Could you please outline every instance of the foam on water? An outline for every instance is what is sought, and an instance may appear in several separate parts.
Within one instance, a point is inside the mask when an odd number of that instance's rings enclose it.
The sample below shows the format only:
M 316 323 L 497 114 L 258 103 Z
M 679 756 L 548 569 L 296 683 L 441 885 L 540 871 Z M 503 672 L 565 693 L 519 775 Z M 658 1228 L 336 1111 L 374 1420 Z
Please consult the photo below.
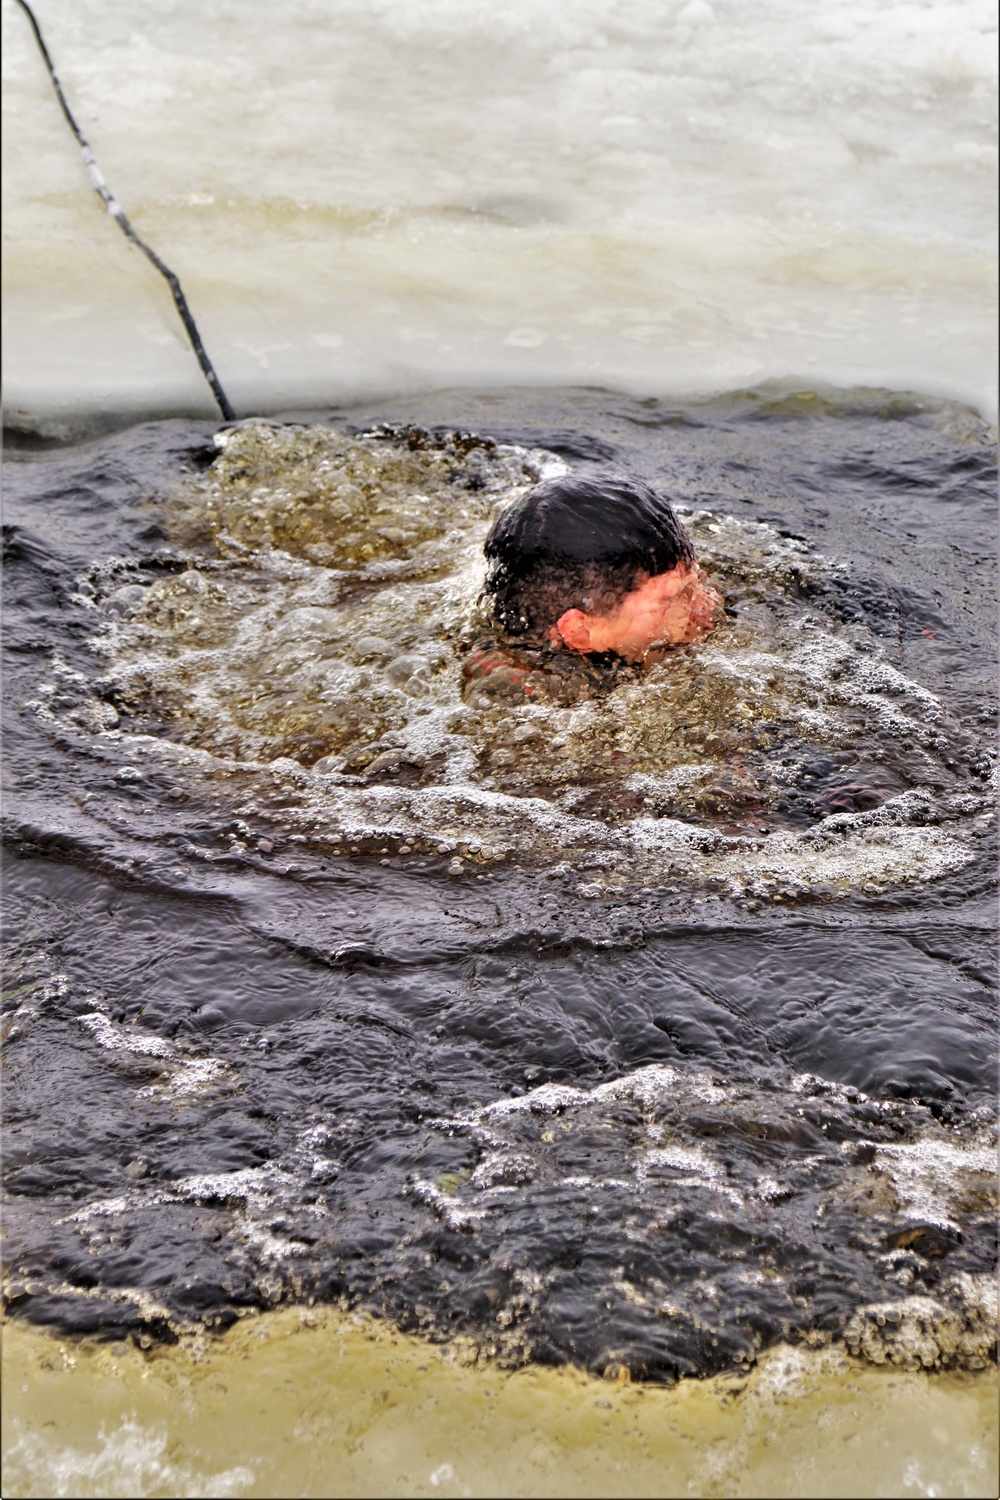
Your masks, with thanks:
M 497 510 L 562 461 L 466 434 L 436 437 L 416 429 L 387 429 L 353 437 L 337 430 L 246 424 L 220 436 L 222 451 L 203 481 L 174 498 L 172 527 L 186 565 L 151 586 L 138 586 L 112 559 L 78 582 L 77 604 L 108 614 L 96 646 L 108 663 L 99 690 L 66 672 L 41 688 L 39 713 L 62 701 L 75 723 L 114 740 L 146 768 L 172 762 L 195 776 L 242 772 L 239 817 L 279 816 L 283 829 L 338 855 L 364 848 L 411 859 L 452 853 L 457 874 L 497 861 L 588 861 L 584 895 L 637 882 L 691 881 L 751 899 L 832 896 L 933 879 L 969 862 L 989 804 L 983 789 L 989 751 L 933 695 L 885 659 L 885 648 L 861 622 L 838 619 L 837 604 L 851 589 L 842 567 L 767 525 L 699 509 L 684 515 L 700 558 L 728 601 L 729 615 L 705 643 L 671 650 L 649 669 L 576 669 L 566 654 L 535 653 L 534 696 L 504 691 L 503 675 L 463 677 L 471 643 L 493 629 L 480 604 L 483 539 Z
M 926 1117 L 903 1124 L 898 1105 L 880 1105 L 857 1089 L 840 1089 L 809 1074 L 790 1079 L 782 1090 L 725 1083 L 707 1073 L 652 1064 L 588 1090 L 552 1083 L 438 1124 L 438 1129 L 458 1132 L 473 1144 L 478 1164 L 459 1175 L 415 1184 L 413 1190 L 450 1227 L 477 1234 L 491 1217 L 512 1218 L 520 1196 L 527 1212 L 561 1187 L 585 1194 L 591 1216 L 627 1208 L 634 1242 L 688 1220 L 695 1202 L 725 1243 L 738 1244 L 769 1234 L 783 1203 L 823 1187 L 817 1217 L 832 1222 L 850 1206 L 864 1205 L 865 1227 L 854 1232 L 873 1244 L 885 1216 L 897 1218 L 883 1258 L 887 1277 L 906 1286 L 913 1280 L 914 1252 L 934 1259 L 963 1237 L 956 1221 L 994 1200 L 996 1172 L 996 1131 L 989 1125 L 972 1139 L 957 1140 Z M 992 1278 L 960 1271 L 938 1279 L 935 1296 L 910 1296 L 858 1308 L 843 1331 L 848 1348 L 879 1365 L 983 1368 L 995 1345 L 996 1293 Z M 633 1283 L 620 1266 L 610 1279 L 617 1293 L 680 1323 L 697 1324 L 707 1302 L 722 1320 L 741 1276 L 757 1287 L 764 1275 L 774 1287 L 790 1279 L 764 1256 L 762 1266 L 729 1265 L 683 1291 L 648 1276 L 640 1253 Z M 600 1154 L 594 1147 L 625 1123 L 627 1147 L 616 1159 L 617 1175 L 566 1173 L 562 1162 Z M 513 1292 L 493 1353 L 516 1348 L 525 1290 L 519 1283 Z M 783 1142 L 800 1161 L 779 1181 L 761 1169 L 766 1142 Z M 873 1145 L 855 1135 L 864 1120 L 877 1136 L 893 1130 L 920 1130 L 914 1141 Z M 535 1307 L 553 1278 L 543 1277 L 534 1288 Z M 839 1139 L 839 1154 L 827 1148 Z
M 901 1204 L 908 1210 L 927 1220 L 953 1229 L 957 1227 L 949 1216 L 948 1195 L 954 1196 L 954 1185 L 959 1176 L 979 1175 L 985 1186 L 995 1177 L 998 1165 L 995 1145 L 985 1141 L 973 1144 L 958 1145 L 949 1141 L 927 1140 L 911 1144 L 879 1147 L 875 1167 L 890 1178 Z
M 255 1479 L 252 1469 L 242 1465 L 215 1472 L 194 1473 L 190 1464 L 177 1460 L 176 1445 L 165 1423 L 151 1428 L 127 1416 L 117 1427 L 100 1426 L 94 1435 L 96 1450 L 88 1451 L 82 1447 L 53 1445 L 50 1436 L 28 1432 L 20 1433 L 5 1452 L 5 1460 L 19 1475 L 45 1476 L 45 1485 L 53 1496 L 92 1494 L 126 1498 L 140 1495 L 177 1494 L 194 1497 L 224 1497 L 244 1494 Z

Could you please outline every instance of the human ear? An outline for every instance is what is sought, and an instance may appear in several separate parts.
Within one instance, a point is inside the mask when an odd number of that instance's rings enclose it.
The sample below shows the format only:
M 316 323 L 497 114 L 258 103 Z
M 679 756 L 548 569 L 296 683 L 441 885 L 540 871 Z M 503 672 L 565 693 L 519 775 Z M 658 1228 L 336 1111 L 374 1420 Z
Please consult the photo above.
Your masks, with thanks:
M 585 653 L 592 650 L 592 640 L 587 616 L 580 609 L 574 608 L 565 612 L 558 621 L 556 627 L 564 642 L 570 649 Z

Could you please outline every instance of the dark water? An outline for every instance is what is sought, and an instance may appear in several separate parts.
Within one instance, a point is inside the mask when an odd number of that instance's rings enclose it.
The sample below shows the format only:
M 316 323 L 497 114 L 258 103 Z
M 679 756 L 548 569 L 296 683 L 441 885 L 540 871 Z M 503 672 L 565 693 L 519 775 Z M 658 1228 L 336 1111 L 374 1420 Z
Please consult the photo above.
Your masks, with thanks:
M 315 492 L 277 484 L 273 466 L 216 482 L 212 524 L 193 521 L 218 469 L 209 424 L 169 420 L 66 449 L 10 449 L 5 467 L 6 1282 L 12 1311 L 61 1330 L 168 1340 L 186 1325 L 225 1327 L 244 1310 L 304 1299 L 357 1302 L 441 1339 L 464 1336 L 485 1353 L 663 1378 L 736 1366 L 777 1340 L 841 1338 L 877 1360 L 980 1366 L 993 1341 L 983 1299 L 995 1259 L 992 760 L 995 566 L 992 455 L 987 432 L 963 409 L 884 395 L 743 394 L 681 410 L 601 392 L 460 394 L 308 419 L 359 432 L 380 418 L 488 434 L 517 452 L 422 439 L 426 474 L 383 473 L 378 533 L 311 525 Z M 727 597 L 728 623 L 715 639 L 574 713 L 462 700 L 460 662 L 476 626 L 472 558 L 491 505 L 553 455 L 575 468 L 615 467 L 653 481 L 685 507 Z M 384 472 L 414 445 L 398 434 L 377 439 Z

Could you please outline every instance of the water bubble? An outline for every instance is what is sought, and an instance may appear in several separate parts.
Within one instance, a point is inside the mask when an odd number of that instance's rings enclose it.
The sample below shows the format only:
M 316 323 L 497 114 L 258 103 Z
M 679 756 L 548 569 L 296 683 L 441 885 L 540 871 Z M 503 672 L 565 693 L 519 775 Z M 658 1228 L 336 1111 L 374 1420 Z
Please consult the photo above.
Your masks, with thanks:
M 108 598 L 106 602 L 106 607 L 112 614 L 123 615 L 130 614 L 141 608 L 147 597 L 147 589 L 139 585 L 125 585 L 116 589 Z
M 481 613 L 482 544 L 497 504 L 516 498 L 541 470 L 538 457 L 480 439 L 439 438 L 416 429 L 388 429 L 357 437 L 322 429 L 243 425 L 189 499 L 179 498 L 172 525 L 181 540 L 188 525 L 213 531 L 214 563 L 153 585 L 142 610 L 120 619 L 108 643 L 110 692 L 131 728 L 209 753 L 222 765 L 256 777 L 268 762 L 282 783 L 257 799 L 295 796 L 291 817 L 336 846 L 385 854 L 424 833 L 444 856 L 504 848 L 509 859 L 557 867 L 607 857 L 623 879 L 690 882 L 779 904 L 836 897 L 855 889 L 874 897 L 895 882 L 934 878 L 971 858 L 960 829 L 984 813 L 986 790 L 960 767 L 984 757 L 955 750 L 959 735 L 934 697 L 886 661 L 877 638 L 814 603 L 839 587 L 838 566 L 766 525 L 701 510 L 688 522 L 700 559 L 736 610 L 705 642 L 668 651 L 642 671 L 544 651 L 511 656 Z M 964 776 L 974 800 L 947 813 L 919 787 Z M 484 488 L 456 490 L 456 478 L 473 470 Z

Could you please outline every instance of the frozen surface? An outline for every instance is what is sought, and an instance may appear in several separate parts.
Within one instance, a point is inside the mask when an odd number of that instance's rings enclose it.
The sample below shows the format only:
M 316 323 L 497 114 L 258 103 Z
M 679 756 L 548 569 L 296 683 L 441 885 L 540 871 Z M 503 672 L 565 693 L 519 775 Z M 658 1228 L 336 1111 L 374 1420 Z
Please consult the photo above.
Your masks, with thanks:
M 127 0 L 40 8 L 64 83 L 114 192 L 184 282 L 221 376 L 241 412 L 459 384 L 600 383 L 649 394 L 719 390 L 773 376 L 878 384 L 960 397 L 994 410 L 996 19 L 987 0 L 923 3 L 677 0 L 468 3 L 464 0 L 341 0 L 274 13 L 266 4 L 151 0 L 138 12 Z M 82 410 L 208 410 L 208 397 L 159 278 L 121 238 L 89 188 L 21 12 L 4 0 L 5 342 L 7 421 L 57 423 Z

